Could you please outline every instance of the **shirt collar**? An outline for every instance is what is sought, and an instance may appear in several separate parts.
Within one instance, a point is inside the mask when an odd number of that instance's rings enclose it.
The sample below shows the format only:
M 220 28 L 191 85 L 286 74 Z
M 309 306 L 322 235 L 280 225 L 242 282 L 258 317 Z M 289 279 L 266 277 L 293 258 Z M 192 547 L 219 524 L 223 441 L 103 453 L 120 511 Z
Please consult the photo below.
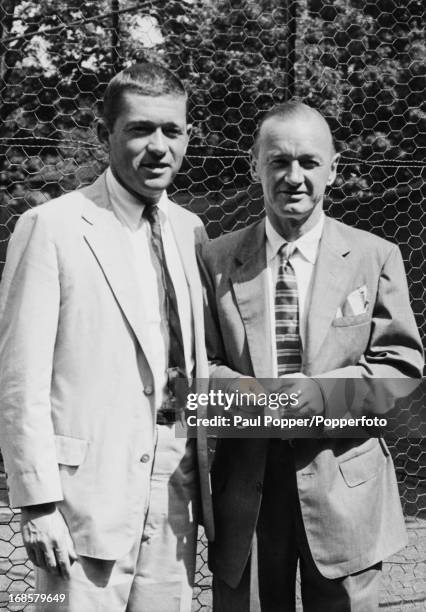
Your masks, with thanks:
M 120 184 L 114 176 L 109 166 L 106 172 L 106 182 L 112 208 L 114 212 L 120 220 L 132 230 L 135 231 L 139 228 L 142 221 L 142 216 L 146 205 L 143 203 Z M 157 205 L 160 211 L 160 219 L 167 217 L 168 209 L 168 199 L 166 191 L 163 191 Z
M 305 259 L 314 264 L 317 257 L 320 239 L 323 231 L 325 216 L 324 212 L 322 212 L 318 221 L 311 229 L 296 240 L 291 243 L 291 254 L 298 250 Z M 267 216 L 265 223 L 265 230 L 267 241 L 267 255 L 268 261 L 274 258 L 280 249 L 286 242 L 284 238 L 278 233 L 272 225 Z

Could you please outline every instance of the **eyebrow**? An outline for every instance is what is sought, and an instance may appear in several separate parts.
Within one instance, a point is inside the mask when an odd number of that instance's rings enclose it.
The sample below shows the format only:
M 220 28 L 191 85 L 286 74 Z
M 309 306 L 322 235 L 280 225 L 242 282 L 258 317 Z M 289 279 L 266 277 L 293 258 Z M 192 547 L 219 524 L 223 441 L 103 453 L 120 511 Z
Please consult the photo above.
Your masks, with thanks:
M 135 121 L 130 121 L 126 124 L 126 128 L 141 127 L 149 129 L 155 129 L 160 126 L 162 129 L 184 129 L 186 124 L 180 124 L 173 122 L 169 122 L 162 124 L 158 124 L 154 122 L 146 120 L 133 120 Z
M 271 151 L 268 156 L 269 159 L 286 159 L 293 158 L 293 155 L 282 151 Z M 294 158 L 302 161 L 309 160 L 317 159 L 319 160 L 323 159 L 321 153 L 305 153 Z

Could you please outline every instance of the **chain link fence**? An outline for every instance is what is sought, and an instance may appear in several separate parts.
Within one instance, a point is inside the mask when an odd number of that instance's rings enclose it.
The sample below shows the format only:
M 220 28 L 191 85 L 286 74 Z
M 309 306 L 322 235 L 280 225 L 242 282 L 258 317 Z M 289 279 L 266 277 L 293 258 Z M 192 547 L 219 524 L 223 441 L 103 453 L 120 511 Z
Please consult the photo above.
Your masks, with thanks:
M 339 177 L 328 196 L 327 209 L 331 216 L 399 243 L 405 261 L 413 307 L 423 340 L 426 334 L 425 293 L 426 227 L 423 186 L 425 131 L 422 109 L 424 93 L 423 3 L 410 0 L 133 0 L 36 0 L 1 0 L 0 11 L 0 266 L 4 261 L 8 239 L 21 212 L 59 194 L 92 181 L 108 163 L 96 139 L 95 123 L 105 85 L 116 72 L 136 60 L 158 60 L 174 70 L 188 85 L 190 119 L 193 129 L 186 161 L 173 186 L 173 198 L 202 216 L 211 237 L 245 226 L 263 214 L 261 189 L 250 181 L 248 157 L 257 120 L 270 105 L 295 96 L 318 108 L 329 119 L 342 158 Z M 394 610 L 424 610 L 426 599 L 426 440 L 407 438 L 403 435 L 390 442 L 411 540 L 410 546 L 385 564 L 381 606 Z M 25 592 L 32 584 L 31 569 L 20 542 L 17 518 L 7 507 L 4 480 L 0 480 L 0 608 L 23 610 L 25 603 L 8 604 L 8 592 Z M 206 545 L 200 540 L 194 610 L 210 610 L 210 579 L 206 564 Z M 415 406 L 417 416 L 425 423 L 423 396 Z

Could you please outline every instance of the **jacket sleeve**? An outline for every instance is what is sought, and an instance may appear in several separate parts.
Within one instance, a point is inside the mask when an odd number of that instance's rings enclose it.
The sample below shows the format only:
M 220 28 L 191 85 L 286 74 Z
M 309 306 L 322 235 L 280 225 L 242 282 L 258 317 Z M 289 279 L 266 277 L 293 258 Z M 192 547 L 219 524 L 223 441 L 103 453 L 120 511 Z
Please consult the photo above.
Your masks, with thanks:
M 53 365 L 53 358 L 60 306 L 59 272 L 55 246 L 49 235 L 44 217 L 35 209 L 24 214 L 19 221 L 9 244 L 6 263 L 0 288 L 0 443 L 6 468 L 11 506 L 18 507 L 61 500 L 62 496 L 51 415 L 50 395 Z
M 210 273 L 207 256 L 206 258 L 202 247 L 198 252 L 198 262 L 203 290 L 205 329 L 206 346 L 209 363 L 210 385 L 210 389 L 214 391 L 233 392 L 241 390 L 241 379 L 248 379 L 244 389 L 245 392 L 251 392 L 248 380 L 254 380 L 231 368 L 227 364 L 226 351 L 223 342 L 218 316 L 216 304 L 216 287 L 214 273 Z

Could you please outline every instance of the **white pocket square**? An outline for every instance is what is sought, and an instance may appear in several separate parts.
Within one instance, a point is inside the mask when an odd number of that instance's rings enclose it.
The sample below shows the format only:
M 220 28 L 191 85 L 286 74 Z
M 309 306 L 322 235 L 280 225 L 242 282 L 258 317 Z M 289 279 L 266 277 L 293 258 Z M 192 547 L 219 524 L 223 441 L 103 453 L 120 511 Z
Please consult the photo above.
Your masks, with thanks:
M 362 285 L 350 293 L 347 297 L 342 306 L 338 308 L 335 317 L 336 319 L 351 316 L 357 316 L 366 313 L 368 310 L 369 303 L 368 298 L 368 290 L 366 285 Z

